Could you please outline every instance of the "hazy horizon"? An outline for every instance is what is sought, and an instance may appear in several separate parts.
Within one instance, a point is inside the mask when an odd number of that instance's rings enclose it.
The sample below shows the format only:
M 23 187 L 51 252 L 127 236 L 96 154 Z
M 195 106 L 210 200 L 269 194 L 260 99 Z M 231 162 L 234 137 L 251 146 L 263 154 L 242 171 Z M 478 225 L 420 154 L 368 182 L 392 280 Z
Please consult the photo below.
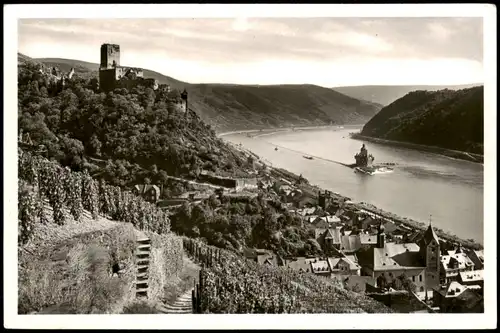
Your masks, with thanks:
M 389 18 L 362 18 L 341 17 L 337 18 L 216 18 L 114 19 L 19 19 L 18 52 L 33 58 L 54 58 L 71 59 L 95 63 L 100 61 L 100 45 L 104 43 L 119 44 L 121 49 L 121 65 L 141 67 L 152 70 L 188 83 L 212 83 L 250 85 L 311 84 L 327 87 L 374 85 L 447 85 L 480 84 L 484 83 L 483 58 L 483 35 L 482 18 L 435 18 L 423 17 Z

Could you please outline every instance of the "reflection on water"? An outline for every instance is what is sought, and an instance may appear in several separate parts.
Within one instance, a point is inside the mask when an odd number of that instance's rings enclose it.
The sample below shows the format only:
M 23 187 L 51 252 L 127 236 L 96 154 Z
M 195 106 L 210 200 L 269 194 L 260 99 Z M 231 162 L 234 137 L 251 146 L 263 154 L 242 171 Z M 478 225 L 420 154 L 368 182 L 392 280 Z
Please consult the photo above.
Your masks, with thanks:
M 483 168 L 481 164 L 458 160 L 430 153 L 366 142 L 367 149 L 375 158 L 375 163 L 392 162 L 397 164 L 393 173 L 369 176 L 353 172 L 353 170 L 332 161 L 350 164 L 354 162 L 354 154 L 358 152 L 361 146 L 361 141 L 350 139 L 348 133 L 354 129 L 342 130 L 298 131 L 285 132 L 251 138 L 244 135 L 230 135 L 223 138 L 229 141 L 241 144 L 263 158 L 271 162 L 273 166 L 285 168 L 297 174 L 301 173 L 314 184 L 346 195 L 357 201 L 367 202 L 394 213 L 421 221 L 428 221 L 430 213 L 433 217 L 433 224 L 462 238 L 473 238 L 482 243 L 483 239 Z M 303 154 L 319 157 L 312 160 L 304 159 Z M 281 147 L 276 151 L 275 146 Z

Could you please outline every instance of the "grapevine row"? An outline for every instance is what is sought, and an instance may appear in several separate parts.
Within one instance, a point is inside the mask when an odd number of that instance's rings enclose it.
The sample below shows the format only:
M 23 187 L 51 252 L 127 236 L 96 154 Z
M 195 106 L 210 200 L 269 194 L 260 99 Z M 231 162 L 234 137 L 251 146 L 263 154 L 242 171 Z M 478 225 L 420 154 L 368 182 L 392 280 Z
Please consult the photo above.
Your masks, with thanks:
M 19 211 L 19 242 L 23 244 L 29 241 L 36 223 L 46 223 L 48 219 L 43 208 L 46 202 L 50 205 L 54 222 L 60 225 L 65 225 L 66 219 L 65 209 L 67 209 L 73 218 L 78 221 L 83 215 L 84 209 L 90 212 L 93 219 L 97 219 L 99 215 L 117 220 L 131 223 L 138 229 L 156 232 L 160 234 L 170 232 L 170 222 L 166 212 L 156 206 L 133 194 L 118 187 L 106 184 L 103 180 L 99 182 L 91 177 L 86 170 L 82 172 L 74 172 L 42 157 L 30 154 L 19 149 L 18 169 L 19 173 L 18 207 Z
M 308 273 L 289 270 L 279 267 L 273 267 L 256 263 L 231 252 L 213 247 L 189 238 L 184 238 L 184 248 L 202 267 L 200 272 L 199 283 L 194 293 L 195 298 L 198 303 L 194 305 L 195 312 L 200 313 L 329 313 L 352 312 L 383 312 L 379 304 L 375 301 L 344 290 L 337 282 L 321 278 Z

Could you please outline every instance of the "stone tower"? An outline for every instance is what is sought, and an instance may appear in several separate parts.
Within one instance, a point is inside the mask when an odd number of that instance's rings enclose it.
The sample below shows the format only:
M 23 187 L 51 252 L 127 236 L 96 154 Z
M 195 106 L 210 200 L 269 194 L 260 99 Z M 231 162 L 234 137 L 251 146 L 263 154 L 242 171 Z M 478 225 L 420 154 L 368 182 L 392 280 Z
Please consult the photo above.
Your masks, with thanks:
M 101 47 L 101 58 L 100 69 L 109 69 L 114 68 L 120 66 L 120 46 L 116 44 L 102 44 Z
M 430 223 L 428 228 L 425 232 L 419 243 L 420 251 L 420 255 L 426 268 L 426 282 L 427 290 L 439 286 L 440 276 L 440 255 L 441 253 L 439 240 L 433 229 Z
M 381 220 L 378 230 L 377 239 L 377 243 L 376 247 L 379 248 L 385 248 L 386 238 L 385 232 L 385 228 L 382 223 L 382 221 Z

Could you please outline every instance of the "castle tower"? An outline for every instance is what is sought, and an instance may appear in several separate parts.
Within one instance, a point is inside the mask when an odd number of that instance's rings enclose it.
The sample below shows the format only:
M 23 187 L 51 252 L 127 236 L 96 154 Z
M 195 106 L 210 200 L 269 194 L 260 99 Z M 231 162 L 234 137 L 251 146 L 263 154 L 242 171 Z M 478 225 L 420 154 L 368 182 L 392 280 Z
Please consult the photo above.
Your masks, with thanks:
M 116 44 L 102 44 L 101 47 L 101 58 L 100 69 L 109 69 L 114 68 L 120 66 L 120 46 Z
M 441 255 L 439 239 L 433 229 L 430 223 L 428 227 L 419 243 L 420 251 L 420 255 L 424 264 L 426 268 L 426 282 L 427 290 L 439 286 L 440 276 L 440 253 Z

